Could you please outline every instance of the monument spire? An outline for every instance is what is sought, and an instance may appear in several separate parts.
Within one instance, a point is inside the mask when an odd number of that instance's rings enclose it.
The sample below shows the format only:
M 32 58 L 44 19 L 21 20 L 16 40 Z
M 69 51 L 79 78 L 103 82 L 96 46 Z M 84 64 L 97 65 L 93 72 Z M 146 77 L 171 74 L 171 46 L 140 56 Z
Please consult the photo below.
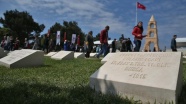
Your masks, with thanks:
M 150 21 L 155 21 L 153 14 L 150 19 Z
M 147 51 L 151 51 L 151 49 L 149 48 L 153 48 L 153 52 L 154 51 L 158 52 L 159 50 L 158 40 L 157 25 L 153 15 L 152 15 L 148 24 L 147 33 L 146 40 L 145 41 L 144 50 Z M 150 47 L 151 43 L 152 44 L 154 44 L 154 47 Z

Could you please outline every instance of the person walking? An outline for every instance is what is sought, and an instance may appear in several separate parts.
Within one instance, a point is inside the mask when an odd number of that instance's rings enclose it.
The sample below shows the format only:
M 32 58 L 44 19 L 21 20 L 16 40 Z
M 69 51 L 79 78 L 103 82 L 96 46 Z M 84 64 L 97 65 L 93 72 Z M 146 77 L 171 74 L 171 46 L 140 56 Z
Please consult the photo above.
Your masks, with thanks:
M 135 46 L 134 50 L 135 52 L 139 52 L 140 50 L 141 44 L 141 40 L 148 35 L 142 35 L 143 31 L 143 22 L 139 21 L 141 22 L 138 22 L 137 26 L 135 26 L 132 32 L 132 33 L 134 36 L 134 42 Z
M 29 49 L 29 43 L 27 39 L 28 38 L 25 38 L 24 47 L 22 48 L 27 49 Z
M 90 56 L 90 54 L 93 48 L 94 43 L 93 42 L 93 35 L 92 37 L 93 32 L 91 30 L 86 37 L 86 42 L 87 48 L 85 56 L 87 58 L 91 57 Z
M 129 37 L 126 42 L 126 51 L 128 52 L 132 52 L 132 48 L 133 46 L 131 41 Z
M 104 58 L 107 54 L 108 52 L 108 32 L 110 27 L 108 26 L 107 25 L 103 31 L 102 29 L 100 36 L 101 50 L 97 55 L 96 57 L 99 58 L 101 54 L 105 53 L 104 54 Z
M 49 35 L 45 34 L 44 45 L 44 51 L 47 55 L 49 51 L 49 41 L 50 41 L 48 36 Z M 46 51 L 45 52 L 45 50 L 46 50 Z
M 173 37 L 171 41 L 171 48 L 173 52 L 177 52 L 177 46 L 176 41 L 177 35 L 173 35 Z
M 112 42 L 112 53 L 115 53 L 116 51 L 116 40 L 115 38 Z
M 39 42 L 38 35 L 35 36 L 34 44 L 32 48 L 34 50 L 38 50 L 39 48 Z

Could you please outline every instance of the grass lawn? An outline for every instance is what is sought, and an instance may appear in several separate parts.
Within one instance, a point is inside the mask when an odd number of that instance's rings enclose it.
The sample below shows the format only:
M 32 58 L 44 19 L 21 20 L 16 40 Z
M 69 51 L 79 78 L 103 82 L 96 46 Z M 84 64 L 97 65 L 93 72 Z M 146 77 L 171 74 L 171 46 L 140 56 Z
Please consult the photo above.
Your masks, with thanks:
M 105 95 L 96 92 L 89 87 L 89 79 L 90 75 L 94 73 L 101 65 L 100 60 L 98 59 L 83 59 L 65 60 L 59 61 L 55 60 L 45 57 L 45 65 L 41 67 L 31 68 L 26 68 L 10 69 L 0 66 L 0 104 L 25 104 L 23 103 L 30 104 L 68 104 L 140 104 L 140 101 L 135 101 L 131 99 L 126 98 L 124 99 L 118 96 L 110 95 Z M 179 99 L 179 104 L 186 104 L 186 64 L 184 64 L 184 83 L 181 97 Z

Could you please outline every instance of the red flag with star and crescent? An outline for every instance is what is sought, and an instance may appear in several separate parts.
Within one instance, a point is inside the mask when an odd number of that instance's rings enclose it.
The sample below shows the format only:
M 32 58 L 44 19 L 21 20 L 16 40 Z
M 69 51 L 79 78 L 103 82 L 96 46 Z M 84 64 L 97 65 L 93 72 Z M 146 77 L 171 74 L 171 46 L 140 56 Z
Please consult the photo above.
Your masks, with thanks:
M 137 8 L 141 9 L 146 10 L 146 7 L 142 4 L 138 2 L 137 3 Z

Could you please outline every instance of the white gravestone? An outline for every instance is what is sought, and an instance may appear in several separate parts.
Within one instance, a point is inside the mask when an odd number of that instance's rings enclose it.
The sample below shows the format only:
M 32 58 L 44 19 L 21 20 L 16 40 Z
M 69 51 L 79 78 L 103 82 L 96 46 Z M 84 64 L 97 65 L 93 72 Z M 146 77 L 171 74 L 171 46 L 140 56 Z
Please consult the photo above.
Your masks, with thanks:
M 76 52 L 74 54 L 74 58 L 84 58 L 85 56 L 85 54 L 84 53 Z
M 72 51 L 59 51 L 59 52 L 52 56 L 51 57 L 51 58 L 56 60 L 69 59 L 74 59 L 74 52 Z
M 0 47 L 0 58 L 5 57 L 8 53 L 9 52 L 4 52 L 4 49 Z
M 90 53 L 90 57 L 95 57 L 97 54 L 98 53 Z
M 56 54 L 58 52 L 50 52 L 46 55 L 44 56 L 49 56 L 50 57 Z
M 108 60 L 112 59 L 112 57 L 114 57 L 116 53 L 108 53 L 101 61 L 102 64 L 106 63 Z
M 5 67 L 12 68 L 28 67 L 30 67 L 39 66 L 44 64 L 44 53 L 42 51 L 36 50 L 25 49 L 21 50 L 17 50 L 10 53 L 12 54 L 9 54 L 9 55 L 5 57 L 0 59 L 0 65 L 7 66 Z
M 111 59 L 101 66 L 100 69 L 90 76 L 90 87 L 96 90 L 96 91 L 100 91 L 103 93 L 111 93 L 119 95 L 123 97 L 134 97 L 135 100 L 139 100 L 139 99 L 143 102 L 148 102 L 152 103 L 156 102 L 157 103 L 172 102 L 176 104 L 181 91 L 182 85 L 182 56 L 181 52 L 121 52 L 123 53 L 118 53 Z

